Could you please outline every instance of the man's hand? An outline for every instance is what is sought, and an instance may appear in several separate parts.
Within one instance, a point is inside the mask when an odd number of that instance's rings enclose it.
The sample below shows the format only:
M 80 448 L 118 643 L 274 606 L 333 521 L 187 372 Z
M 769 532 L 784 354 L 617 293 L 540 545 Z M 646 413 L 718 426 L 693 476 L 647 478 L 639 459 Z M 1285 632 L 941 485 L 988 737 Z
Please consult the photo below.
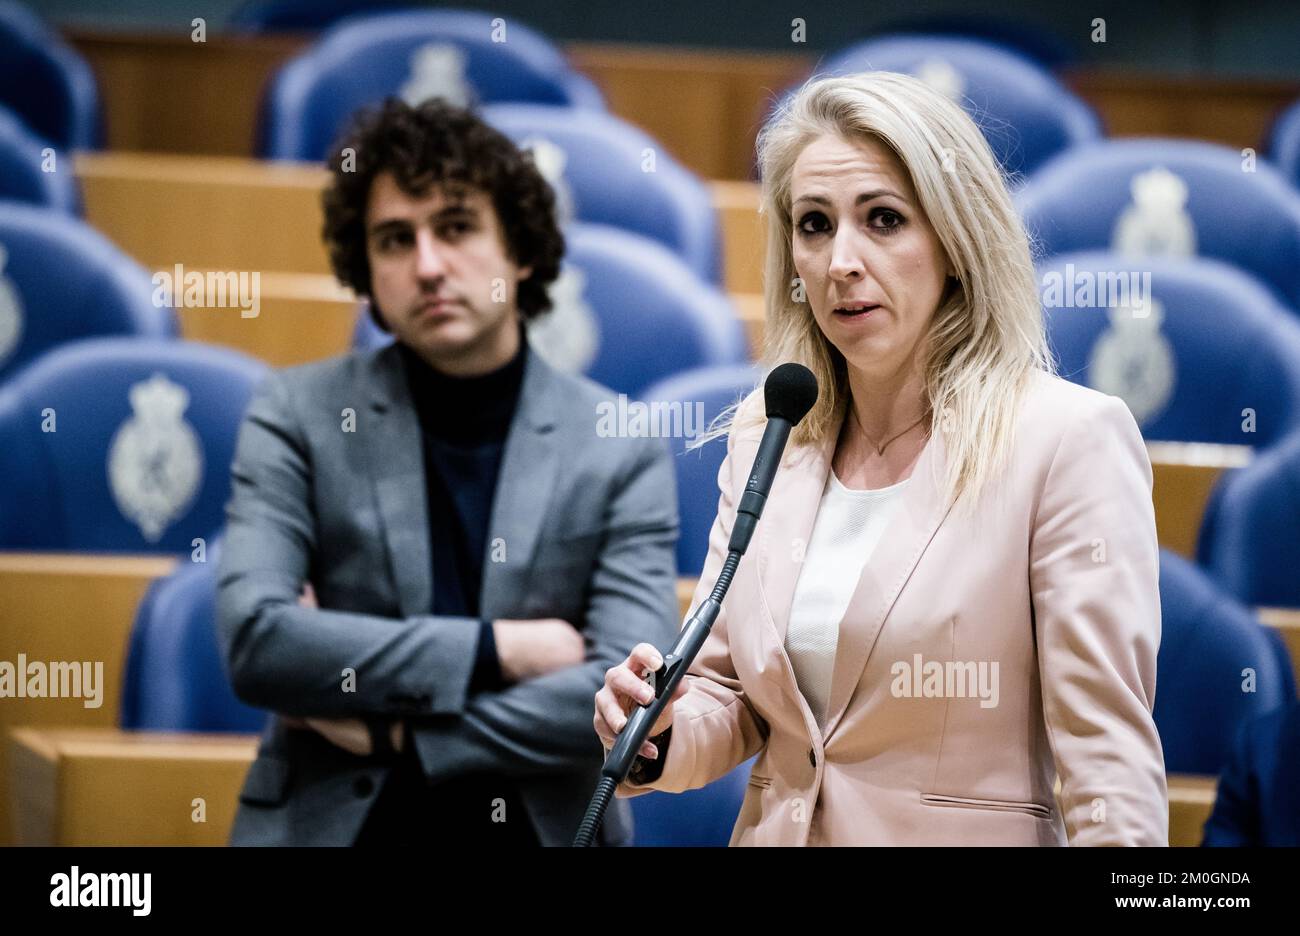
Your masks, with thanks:
M 559 619 L 549 618 L 530 620 L 498 620 L 493 623 L 493 634 L 503 677 L 512 684 L 582 663 L 585 658 L 585 642 L 581 634 L 569 623 Z
M 323 718 L 303 718 L 288 716 L 280 716 L 281 720 L 288 728 L 300 730 L 313 730 L 335 745 L 358 756 L 367 756 L 373 751 L 368 726 L 360 719 L 352 718 L 327 719 Z M 404 736 L 402 721 L 395 721 L 390 727 L 390 737 L 393 748 L 399 752 L 403 749 Z
M 373 752 L 369 730 L 365 722 L 357 718 L 343 718 L 335 719 L 280 716 L 287 727 L 303 730 L 314 730 L 332 743 L 358 756 L 366 756 Z M 394 750 L 402 751 L 404 733 L 402 721 L 398 720 L 390 726 L 391 742 Z M 305 583 L 298 602 L 302 607 L 318 608 L 314 591 L 310 583 Z
M 536 619 L 532 620 L 500 620 L 493 622 L 493 633 L 502 674 L 508 682 L 515 683 L 582 663 L 585 658 L 585 643 L 581 634 L 569 623 L 559 619 Z M 306 718 L 287 720 L 290 726 L 315 730 L 332 743 L 361 757 L 370 754 L 372 749 L 368 728 L 360 718 L 335 719 Z M 401 751 L 404 735 L 402 721 L 395 721 L 391 727 L 393 748 Z M 307 591 L 301 600 L 306 605 L 315 598 Z

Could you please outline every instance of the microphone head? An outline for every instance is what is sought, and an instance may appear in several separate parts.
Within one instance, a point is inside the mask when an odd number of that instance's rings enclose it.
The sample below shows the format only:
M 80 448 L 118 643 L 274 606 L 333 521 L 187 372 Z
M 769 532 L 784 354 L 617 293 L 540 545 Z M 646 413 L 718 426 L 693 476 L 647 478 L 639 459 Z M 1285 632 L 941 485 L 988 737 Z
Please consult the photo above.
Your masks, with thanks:
M 794 425 L 800 422 L 816 402 L 818 395 L 818 385 L 813 373 L 806 367 L 797 363 L 790 362 L 778 365 L 765 380 L 764 391 L 767 419 L 780 418 Z

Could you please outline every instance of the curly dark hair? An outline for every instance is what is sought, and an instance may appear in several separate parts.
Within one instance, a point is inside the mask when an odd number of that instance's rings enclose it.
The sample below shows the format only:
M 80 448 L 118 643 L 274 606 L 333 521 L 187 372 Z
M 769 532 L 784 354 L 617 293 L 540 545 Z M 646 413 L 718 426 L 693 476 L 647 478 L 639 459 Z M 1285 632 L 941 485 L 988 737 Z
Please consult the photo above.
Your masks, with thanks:
M 330 153 L 331 182 L 323 192 L 324 223 L 322 233 L 336 277 L 359 295 L 371 298 L 371 314 L 379 328 L 386 329 L 373 301 L 366 245 L 365 217 L 373 181 L 382 172 L 392 172 L 399 189 L 416 198 L 426 195 L 433 186 L 445 186 L 452 191 L 470 186 L 489 195 L 501 225 L 509 257 L 517 266 L 532 266 L 531 276 L 519 282 L 516 303 L 522 320 L 529 321 L 552 307 L 546 288 L 558 277 L 565 244 L 557 223 L 554 192 L 535 166 L 531 153 L 518 149 L 513 142 L 472 112 L 436 98 L 414 107 L 391 97 L 379 107 L 360 111 Z M 354 164 L 348 171 L 342 170 L 347 150 Z

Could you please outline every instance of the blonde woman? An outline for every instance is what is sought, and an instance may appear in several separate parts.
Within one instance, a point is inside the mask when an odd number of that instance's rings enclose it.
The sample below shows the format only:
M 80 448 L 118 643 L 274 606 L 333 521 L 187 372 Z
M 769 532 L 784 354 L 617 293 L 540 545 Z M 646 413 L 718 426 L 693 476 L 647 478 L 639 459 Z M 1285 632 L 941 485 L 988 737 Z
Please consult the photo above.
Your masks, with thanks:
M 1165 845 L 1167 805 L 1162 749 L 1152 718 L 1160 624 L 1157 547 L 1148 456 L 1134 421 L 1121 401 L 1055 377 L 1046 344 L 1027 238 L 987 144 L 962 109 L 912 77 L 872 73 L 811 81 L 770 122 L 758 140 L 769 241 L 766 262 L 767 364 L 796 360 L 814 370 L 820 387 L 819 402 L 793 433 L 762 519 L 710 638 L 644 747 L 619 795 L 700 788 L 758 754 L 732 839 L 735 845 Z M 762 432 L 761 393 L 741 404 L 729 429 L 718 513 L 695 603 L 704 600 L 721 566 L 736 508 Z M 595 729 L 608 749 L 648 688 L 640 677 L 658 665 L 657 651 L 645 643 L 610 671 L 595 701 Z

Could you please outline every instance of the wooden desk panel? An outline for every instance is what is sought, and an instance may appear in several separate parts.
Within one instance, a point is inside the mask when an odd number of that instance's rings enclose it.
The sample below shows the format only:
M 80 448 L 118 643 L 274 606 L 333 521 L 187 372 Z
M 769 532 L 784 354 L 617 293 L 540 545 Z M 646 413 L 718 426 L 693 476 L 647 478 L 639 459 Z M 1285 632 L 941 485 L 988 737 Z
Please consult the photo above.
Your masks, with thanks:
M 763 355 L 765 330 L 765 305 L 763 295 L 754 293 L 737 293 L 730 296 L 735 306 L 737 315 L 746 330 L 752 360 L 757 360 Z
M 1160 442 L 1147 443 L 1153 470 L 1153 491 L 1158 539 L 1161 545 L 1189 559 L 1195 559 L 1196 545 L 1206 505 L 1213 486 L 1224 470 L 1248 465 L 1253 451 L 1247 446 Z
M 228 839 L 244 777 L 256 753 L 257 736 L 122 732 L 116 729 L 95 730 L 23 728 L 12 730 L 8 742 L 19 845 L 224 845 Z M 195 799 L 204 801 L 198 814 Z
M 241 158 L 112 153 L 77 155 L 76 170 L 82 186 L 86 220 L 150 270 L 170 270 L 178 263 L 195 270 L 268 271 L 327 274 L 331 271 L 321 240 L 322 213 L 319 196 L 327 175 L 323 168 L 300 164 L 263 162 Z
M 1235 149 L 1256 148 L 1257 154 L 1276 115 L 1300 94 L 1300 81 L 1214 76 L 1164 75 L 1119 68 L 1071 72 L 1062 77 L 1065 83 L 1100 114 L 1107 136 L 1160 136 L 1194 138 L 1222 144 Z
M 193 43 L 190 33 L 136 33 L 121 31 L 101 32 L 85 29 L 62 30 L 94 70 L 102 105 L 109 150 L 138 150 L 215 155 L 252 156 L 257 129 L 258 111 L 266 83 L 277 68 L 314 41 L 310 35 L 223 36 L 210 18 L 205 43 Z
M 759 187 L 751 182 L 719 182 L 709 184 L 722 231 L 725 288 L 730 292 L 762 294 L 766 238 L 766 220 L 759 215 Z
M 110 149 L 252 156 L 259 106 L 267 80 L 277 68 L 312 42 L 310 35 L 234 36 L 210 30 L 205 43 L 193 43 L 188 34 L 148 34 L 71 28 L 63 32 L 94 69 L 102 97 Z M 811 73 L 815 56 L 801 51 L 717 50 L 629 44 L 570 43 L 564 47 L 569 60 L 600 86 L 613 113 L 645 129 L 683 163 L 704 178 L 751 179 L 756 133 L 773 97 Z M 1300 82 L 1238 78 L 1169 76 L 1118 69 L 1100 69 L 1064 74 L 1064 82 L 1099 111 L 1109 135 L 1178 135 L 1220 142 L 1235 148 L 1258 147 L 1275 114 L 1300 94 Z
M 1293 671 L 1297 679 L 1297 694 L 1300 698 L 1300 609 L 1258 608 L 1256 611 L 1262 623 L 1277 630 L 1287 648 Z
M 358 301 L 351 291 L 339 286 L 333 276 L 321 274 L 265 273 L 260 276 L 260 311 L 256 317 L 243 318 L 239 308 L 177 308 L 183 338 L 227 346 L 260 359 L 275 367 L 285 367 L 323 359 L 346 352 L 350 348 L 358 313 Z
M 245 271 L 296 273 L 328 275 L 331 271 L 321 239 L 322 215 L 319 196 L 328 176 L 324 169 L 306 164 L 273 163 L 247 159 L 132 153 L 78 154 L 75 167 L 83 190 L 86 220 L 150 270 L 172 270 L 178 262 L 188 270 Z M 726 289 L 733 292 L 761 292 L 764 235 L 758 216 L 758 189 L 752 183 L 712 183 L 710 187 L 722 226 Z
M 220 845 L 227 842 L 237 803 L 238 791 L 256 752 L 257 737 L 249 735 L 201 735 L 29 728 L 13 730 L 8 740 L 14 783 L 16 813 L 21 817 L 19 845 Z M 1214 802 L 1216 782 L 1212 777 L 1169 775 L 1170 846 L 1197 846 Z M 193 822 L 195 798 L 204 799 L 206 822 Z
M 254 155 L 259 108 L 267 82 L 278 68 L 313 42 L 311 35 L 233 36 L 210 30 L 205 43 L 193 43 L 188 34 L 147 34 L 70 29 L 64 33 L 94 69 L 103 101 L 109 149 L 120 150 L 243 156 Z M 771 98 L 810 70 L 812 56 L 799 52 L 698 50 L 645 46 L 578 43 L 567 46 L 568 59 L 602 88 L 612 112 L 647 131 L 680 161 L 704 178 L 749 178 L 756 132 Z
M 1208 776 L 1171 774 L 1167 778 L 1169 809 L 1169 842 L 1170 846 L 1193 847 L 1199 846 L 1202 839 L 1204 826 L 1212 812 L 1217 790 L 1217 778 Z
M 114 726 L 118 721 L 126 650 L 136 610 L 150 581 L 171 572 L 175 558 L 54 554 L 0 553 L 0 659 L 16 665 L 21 653 L 29 663 L 89 661 L 103 664 L 100 706 L 86 709 L 84 699 L 56 698 L 6 698 L 0 701 L 0 735 L 15 726 Z M 6 746 L 0 744 L 0 845 L 12 841 Z
M 715 50 L 650 46 L 575 43 L 566 47 L 571 61 L 603 90 L 611 112 L 645 129 L 690 169 L 706 179 L 752 179 L 757 134 L 777 95 L 809 74 L 814 57 L 802 52 Z

